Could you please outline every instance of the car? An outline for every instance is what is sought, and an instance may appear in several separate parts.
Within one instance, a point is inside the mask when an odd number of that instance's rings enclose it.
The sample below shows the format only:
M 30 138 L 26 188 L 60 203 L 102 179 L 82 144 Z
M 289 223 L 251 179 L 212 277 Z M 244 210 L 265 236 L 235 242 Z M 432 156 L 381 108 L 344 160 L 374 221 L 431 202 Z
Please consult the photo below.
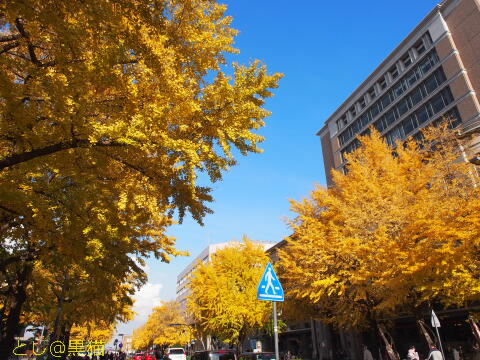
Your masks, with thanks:
M 142 352 L 138 352 L 133 356 L 133 360 L 145 360 L 145 354 Z
M 276 360 L 276 358 L 275 353 L 271 352 L 248 352 L 244 353 L 241 353 L 239 359 L 240 360 Z
M 156 356 L 154 351 L 147 351 L 149 352 L 145 352 L 144 360 L 156 360 Z
M 156 360 L 155 351 L 145 351 L 144 360 Z
M 167 358 L 171 360 L 186 360 L 186 354 L 184 349 L 182 348 L 168 348 L 165 353 Z
M 211 350 L 209 351 L 198 351 L 193 354 L 190 360 L 237 360 L 236 354 L 235 350 Z

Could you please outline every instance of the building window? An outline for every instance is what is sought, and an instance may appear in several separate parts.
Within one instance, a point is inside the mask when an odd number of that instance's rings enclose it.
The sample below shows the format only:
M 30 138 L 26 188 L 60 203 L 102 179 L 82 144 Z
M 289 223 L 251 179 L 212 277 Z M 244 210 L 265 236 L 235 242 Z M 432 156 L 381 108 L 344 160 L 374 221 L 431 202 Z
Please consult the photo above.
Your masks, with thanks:
M 419 55 L 426 51 L 425 45 L 423 39 L 420 39 L 414 46 L 414 47 L 416 51 Z
M 427 121 L 429 117 L 427 110 L 428 109 L 424 106 L 423 106 L 418 110 L 416 112 L 416 117 L 420 125 Z
M 437 87 L 437 81 L 434 74 L 427 78 L 425 82 L 424 82 L 427 93 L 430 93 L 434 91 Z
M 416 127 L 412 118 L 413 117 L 408 117 L 407 119 L 403 121 L 402 125 L 403 125 L 405 135 L 409 135 Z
M 454 101 L 453 100 L 453 96 L 450 91 L 449 87 L 446 87 L 429 101 L 429 104 L 433 114 L 435 114 L 439 112 L 449 104 Z
M 361 128 L 365 127 L 370 121 L 370 112 L 368 111 L 364 113 L 360 119 L 361 124 Z
M 412 61 L 409 54 L 407 52 L 406 57 L 405 55 L 402 59 L 402 62 L 405 68 L 408 68 L 412 63 Z
M 408 86 L 412 86 L 417 80 L 416 71 L 411 71 L 406 75 L 405 79 L 408 85 Z
M 376 95 L 374 87 L 373 87 L 369 89 L 368 92 L 369 95 L 371 100 L 375 99 Z
M 366 104 L 365 97 L 362 97 L 359 102 L 360 108 L 363 109 L 365 108 Z
M 437 113 L 443 109 L 446 105 L 443 97 L 442 94 L 439 94 L 433 98 L 432 99 L 430 103 L 431 106 L 434 114 Z
M 391 110 L 385 114 L 385 119 L 387 126 L 392 124 L 394 123 L 396 119 L 396 115 L 394 109 Z
M 389 70 L 391 71 L 389 71 L 392 77 L 392 79 L 396 79 L 398 77 L 399 73 L 397 66 L 396 65 Z
M 355 117 L 357 113 L 355 107 L 356 106 L 352 106 L 349 111 L 350 111 L 351 117 L 353 118 Z
M 406 98 L 399 102 L 398 106 L 397 104 L 397 108 L 399 115 L 399 116 L 403 116 L 403 114 L 404 114 L 408 111 L 410 107 L 409 99 L 407 96 Z
M 380 88 L 383 90 L 387 87 L 387 86 L 385 78 L 382 78 L 378 83 Z
M 421 86 L 419 86 L 410 93 L 410 98 L 413 106 L 414 106 L 420 102 L 423 98 L 423 95 L 421 90 Z
M 402 95 L 403 93 L 406 89 L 406 87 L 402 79 L 402 81 L 399 82 L 397 86 L 393 89 L 393 93 L 395 97 L 396 98 Z
M 339 130 L 342 129 L 347 126 L 348 122 L 346 114 L 342 116 L 337 122 L 337 126 Z
M 382 97 L 380 101 L 381 101 L 382 107 L 385 109 L 392 101 L 391 96 L 390 98 L 390 93 L 387 93 L 386 95 Z

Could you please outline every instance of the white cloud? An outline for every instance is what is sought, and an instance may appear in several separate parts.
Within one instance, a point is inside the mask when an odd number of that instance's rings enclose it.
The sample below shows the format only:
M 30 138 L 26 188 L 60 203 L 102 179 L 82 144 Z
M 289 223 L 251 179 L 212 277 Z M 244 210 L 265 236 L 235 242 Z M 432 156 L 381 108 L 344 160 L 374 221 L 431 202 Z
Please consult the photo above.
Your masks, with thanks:
M 135 320 L 139 320 L 140 317 L 146 321 L 148 316 L 151 312 L 153 308 L 160 305 L 161 300 L 160 293 L 162 288 L 162 284 L 158 283 L 151 283 L 149 282 L 143 286 L 134 296 L 135 302 L 133 309 L 137 314 Z
M 153 308 L 159 306 L 161 303 L 161 296 L 160 296 L 163 285 L 159 283 L 155 283 L 147 282 L 134 296 L 135 303 L 132 309 L 136 314 L 134 319 L 127 323 L 118 324 L 117 329 L 117 333 L 131 334 L 133 330 L 139 327 L 145 323 Z

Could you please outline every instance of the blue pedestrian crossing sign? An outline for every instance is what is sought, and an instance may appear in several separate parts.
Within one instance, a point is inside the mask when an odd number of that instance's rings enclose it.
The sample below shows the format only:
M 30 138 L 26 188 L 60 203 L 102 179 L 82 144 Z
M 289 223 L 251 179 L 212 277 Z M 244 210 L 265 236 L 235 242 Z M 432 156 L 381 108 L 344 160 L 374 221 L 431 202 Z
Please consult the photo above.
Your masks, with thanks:
M 280 302 L 284 301 L 284 292 L 279 280 L 277 276 L 274 271 L 272 264 L 268 263 L 266 267 L 263 275 L 258 285 L 257 292 L 257 299 L 261 300 L 274 301 Z

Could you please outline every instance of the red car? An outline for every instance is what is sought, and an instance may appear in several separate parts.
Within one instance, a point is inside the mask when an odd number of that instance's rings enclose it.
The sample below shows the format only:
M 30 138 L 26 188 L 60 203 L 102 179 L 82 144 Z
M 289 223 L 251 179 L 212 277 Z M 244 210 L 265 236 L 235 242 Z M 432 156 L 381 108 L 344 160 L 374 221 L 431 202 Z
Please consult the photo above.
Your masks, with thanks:
M 150 351 L 145 353 L 144 360 L 156 360 L 155 352 L 154 351 Z
M 145 354 L 143 353 L 136 353 L 133 358 L 133 360 L 145 360 Z

